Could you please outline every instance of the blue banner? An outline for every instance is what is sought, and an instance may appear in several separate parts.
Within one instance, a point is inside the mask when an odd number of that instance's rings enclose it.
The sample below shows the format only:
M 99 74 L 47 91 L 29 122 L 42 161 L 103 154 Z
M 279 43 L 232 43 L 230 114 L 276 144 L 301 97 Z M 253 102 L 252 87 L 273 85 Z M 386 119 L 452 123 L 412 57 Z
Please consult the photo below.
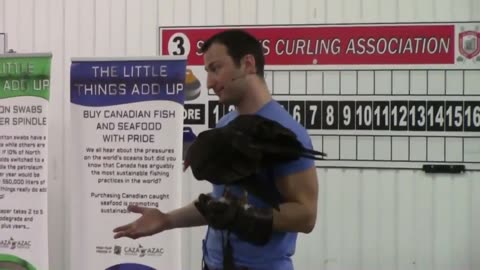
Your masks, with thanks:
M 123 104 L 154 100 L 167 100 L 179 103 L 183 105 L 184 101 L 184 88 L 186 69 L 186 59 L 157 59 L 153 58 L 152 60 L 84 60 L 72 61 L 71 70 L 71 102 L 75 104 L 94 107 Z
M 133 59 L 129 58 L 101 59 L 73 59 L 71 67 L 71 122 L 75 123 L 71 129 L 71 147 L 70 152 L 72 189 L 76 191 L 72 196 L 72 231 L 78 232 L 72 239 L 72 246 L 79 250 L 72 262 L 71 270 L 96 269 L 181 269 L 181 254 L 177 252 L 181 246 L 180 232 L 160 234 L 136 240 L 128 239 L 114 239 L 113 228 L 129 223 L 138 218 L 137 214 L 127 211 L 128 205 L 136 205 L 164 210 L 181 208 L 181 187 L 183 147 L 184 87 L 187 72 L 185 58 L 159 56 L 149 58 Z

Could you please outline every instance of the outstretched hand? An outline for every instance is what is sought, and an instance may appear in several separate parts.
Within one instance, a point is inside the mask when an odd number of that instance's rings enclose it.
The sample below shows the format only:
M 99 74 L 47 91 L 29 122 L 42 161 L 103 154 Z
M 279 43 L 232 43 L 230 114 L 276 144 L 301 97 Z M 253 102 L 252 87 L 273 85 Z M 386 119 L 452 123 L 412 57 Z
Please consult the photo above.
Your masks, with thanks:
M 161 232 L 167 229 L 169 223 L 167 214 L 166 214 L 155 208 L 150 208 L 142 207 L 134 205 L 129 205 L 127 209 L 131 212 L 141 214 L 139 218 L 131 223 L 116 228 L 112 231 L 115 232 L 114 239 L 125 237 L 136 239 L 141 237 L 150 236 L 157 233 Z

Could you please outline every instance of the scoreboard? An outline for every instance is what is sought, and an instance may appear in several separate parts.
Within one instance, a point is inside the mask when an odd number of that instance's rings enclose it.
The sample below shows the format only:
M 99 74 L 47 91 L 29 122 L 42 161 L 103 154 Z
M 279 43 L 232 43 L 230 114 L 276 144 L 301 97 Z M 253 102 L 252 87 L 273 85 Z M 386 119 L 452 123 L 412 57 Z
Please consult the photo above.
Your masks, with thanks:
M 273 97 L 300 123 L 309 131 L 315 148 L 328 154 L 327 160 L 316 162 L 319 167 L 417 168 L 427 164 L 464 164 L 470 170 L 480 169 L 480 23 L 463 23 L 408 24 L 249 26 L 241 27 L 255 35 L 261 40 L 267 62 L 265 79 Z M 186 101 L 185 124 L 198 134 L 202 130 L 214 127 L 220 118 L 235 108 L 221 104 L 213 93 L 205 87 L 206 78 L 202 56 L 196 50 L 209 35 L 227 27 L 160 28 L 160 51 L 163 55 L 184 53 L 189 55 L 189 68 L 202 85 L 202 94 L 195 99 Z M 181 44 L 186 45 L 183 51 L 178 49 Z
M 447 93 L 447 74 L 452 74 L 446 70 L 437 70 L 415 71 L 410 70 L 352 71 L 328 71 L 318 72 L 306 70 L 302 71 L 295 71 L 297 77 L 304 76 L 304 84 L 292 86 L 292 74 L 287 74 L 287 93 L 276 93 L 274 88 L 273 95 L 290 113 L 294 118 L 312 132 L 316 130 L 405 131 L 480 131 L 480 99 L 475 101 L 471 97 L 480 96 L 480 70 L 456 71 L 454 76 L 462 79 L 458 88 L 450 88 L 454 91 Z M 390 89 L 383 88 L 379 94 L 374 86 L 376 74 L 381 72 L 391 78 L 397 73 L 406 78 L 405 82 L 405 93 L 393 92 L 393 80 L 390 80 Z M 209 128 L 213 128 L 218 119 L 233 108 L 224 106 L 213 100 L 209 104 Z M 333 72 L 338 73 L 331 78 L 337 81 L 337 94 L 331 92 L 324 95 L 324 76 Z M 424 91 L 412 92 L 410 80 L 412 72 L 422 75 Z M 358 93 L 359 75 L 361 80 L 366 80 L 369 75 L 373 94 Z M 342 91 L 341 84 L 342 80 L 350 80 L 354 88 L 353 93 Z M 437 81 L 436 92 L 432 94 L 428 93 L 429 76 Z M 272 87 L 276 71 L 265 71 L 273 78 L 267 81 Z M 466 96 L 463 84 L 466 76 L 468 81 L 467 88 L 471 93 Z M 311 85 L 314 90 L 307 91 L 305 85 Z M 321 80 L 321 84 L 315 84 L 309 80 Z M 318 78 L 307 73 L 317 73 Z M 310 93 L 301 95 L 301 91 Z M 439 88 L 443 93 L 438 93 Z M 214 96 L 210 91 L 209 95 Z

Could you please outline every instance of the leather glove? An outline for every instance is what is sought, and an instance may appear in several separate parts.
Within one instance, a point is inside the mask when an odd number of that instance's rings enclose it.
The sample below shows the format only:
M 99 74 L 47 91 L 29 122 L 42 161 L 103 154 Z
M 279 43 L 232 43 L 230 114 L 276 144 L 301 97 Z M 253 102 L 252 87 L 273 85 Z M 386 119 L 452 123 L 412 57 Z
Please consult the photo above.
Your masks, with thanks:
M 219 230 L 228 230 L 236 234 L 240 239 L 256 245 L 265 245 L 271 238 L 273 231 L 273 209 L 269 208 L 257 208 L 250 206 L 246 207 L 240 204 L 240 200 L 233 198 L 226 200 L 227 199 L 214 200 L 210 195 L 200 194 L 197 201 L 194 204 L 199 211 L 205 218 L 210 226 Z

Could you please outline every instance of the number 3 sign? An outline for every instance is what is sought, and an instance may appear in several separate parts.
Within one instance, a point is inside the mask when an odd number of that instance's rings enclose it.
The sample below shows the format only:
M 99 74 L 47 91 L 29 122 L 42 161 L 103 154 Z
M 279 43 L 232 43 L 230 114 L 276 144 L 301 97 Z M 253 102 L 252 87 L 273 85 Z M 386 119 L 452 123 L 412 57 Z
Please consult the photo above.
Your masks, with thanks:
M 169 55 L 188 55 L 190 52 L 190 43 L 188 38 L 185 34 L 181 33 L 175 33 L 175 34 L 171 36 L 168 42 L 168 51 Z

